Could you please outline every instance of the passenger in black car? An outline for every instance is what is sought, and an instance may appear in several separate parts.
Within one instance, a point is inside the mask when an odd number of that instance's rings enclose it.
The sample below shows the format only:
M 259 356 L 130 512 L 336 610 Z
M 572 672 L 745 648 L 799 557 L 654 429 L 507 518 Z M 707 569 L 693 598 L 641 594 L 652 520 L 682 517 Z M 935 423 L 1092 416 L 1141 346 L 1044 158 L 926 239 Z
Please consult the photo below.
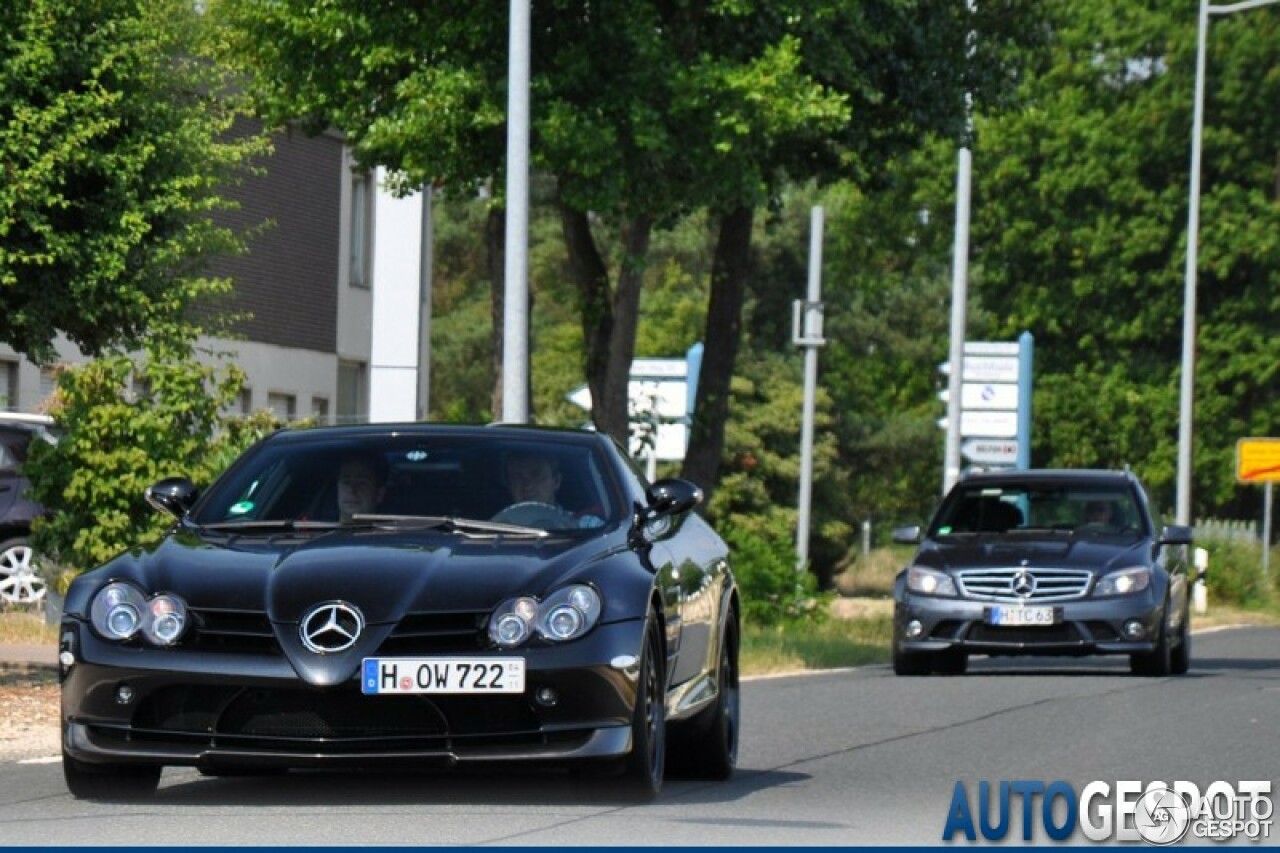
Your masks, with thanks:
M 340 467 L 337 482 L 337 500 L 340 520 L 347 523 L 356 515 L 373 513 L 382 499 L 385 492 L 385 478 L 375 460 L 362 456 L 355 456 L 346 458 Z

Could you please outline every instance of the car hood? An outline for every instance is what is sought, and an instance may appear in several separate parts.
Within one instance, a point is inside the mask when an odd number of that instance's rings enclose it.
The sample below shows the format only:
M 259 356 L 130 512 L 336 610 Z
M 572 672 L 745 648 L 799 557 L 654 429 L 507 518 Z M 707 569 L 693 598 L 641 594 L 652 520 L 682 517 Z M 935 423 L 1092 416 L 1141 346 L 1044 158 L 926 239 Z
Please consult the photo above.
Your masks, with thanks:
M 506 599 L 521 595 L 540 595 L 575 577 L 590 576 L 590 570 L 624 547 L 625 533 L 599 534 L 585 541 L 568 538 L 499 541 L 417 532 L 341 530 L 305 538 L 277 537 L 203 538 L 189 532 L 177 532 L 149 551 L 132 552 L 79 579 L 67 596 L 67 613 L 86 617 L 91 593 L 109 579 L 128 579 L 152 593 L 171 592 L 182 596 L 192 610 L 239 610 L 265 613 L 285 655 L 301 678 L 315 685 L 335 685 L 354 675 L 364 656 L 373 655 L 405 615 L 416 612 L 487 612 Z M 314 606 L 336 600 L 356 606 L 367 626 L 353 647 L 337 653 L 320 655 L 303 648 L 298 625 Z M 625 618 L 616 599 L 611 613 L 608 598 L 602 619 Z
M 1060 568 L 1081 569 L 1102 573 L 1124 567 L 1150 564 L 1151 542 L 1146 538 L 1107 540 L 1071 538 L 1032 538 L 1018 537 L 990 537 L 961 541 L 926 541 L 920 548 L 914 561 L 916 565 L 943 570 L 958 570 L 1008 567 L 1026 565 L 1031 568 Z
M 191 607 L 261 610 L 274 622 L 296 623 L 317 602 L 339 600 L 357 604 L 369 624 L 394 623 L 409 612 L 486 610 L 511 596 L 542 593 L 571 571 L 609 552 L 599 536 L 586 542 L 565 538 L 534 542 L 527 540 L 469 540 L 459 536 L 429 536 L 393 531 L 340 531 L 282 542 L 245 537 L 231 543 L 180 532 L 138 560 L 139 581 L 156 591 L 179 592 Z

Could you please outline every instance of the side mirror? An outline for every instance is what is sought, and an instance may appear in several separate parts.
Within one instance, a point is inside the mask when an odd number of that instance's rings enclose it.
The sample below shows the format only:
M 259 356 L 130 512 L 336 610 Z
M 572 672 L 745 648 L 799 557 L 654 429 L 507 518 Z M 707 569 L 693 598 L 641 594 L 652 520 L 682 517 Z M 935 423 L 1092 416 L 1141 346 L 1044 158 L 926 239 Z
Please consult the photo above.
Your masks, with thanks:
M 918 544 L 921 539 L 922 529 L 920 525 L 908 525 L 894 528 L 892 532 L 892 541 L 897 544 Z
M 648 501 L 647 514 L 650 519 L 681 514 L 698 505 L 703 500 L 703 494 L 700 488 L 687 480 L 670 478 L 659 480 L 652 484 L 645 493 Z
M 180 520 L 194 504 L 199 495 L 199 490 L 191 481 L 183 477 L 172 477 L 161 480 L 145 489 L 144 496 L 148 504 L 158 510 L 171 514 Z
M 1165 545 L 1191 545 L 1193 541 L 1193 528 L 1189 526 L 1177 525 L 1168 525 L 1163 528 L 1160 539 L 1160 544 Z

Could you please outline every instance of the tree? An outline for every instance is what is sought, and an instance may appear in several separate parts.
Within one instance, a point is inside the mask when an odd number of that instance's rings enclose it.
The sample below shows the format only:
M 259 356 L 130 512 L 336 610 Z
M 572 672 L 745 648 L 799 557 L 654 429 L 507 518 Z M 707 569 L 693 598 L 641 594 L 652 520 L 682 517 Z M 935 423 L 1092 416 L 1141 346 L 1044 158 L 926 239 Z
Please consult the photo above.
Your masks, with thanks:
M 982 272 L 975 289 L 986 304 L 1001 307 L 999 331 L 1009 337 L 1026 328 L 1037 336 L 1034 462 L 1115 468 L 1129 463 L 1147 482 L 1159 506 L 1172 506 L 1176 445 L 1192 89 L 1196 42 L 1195 9 L 1179 3 L 1119 4 L 1089 1 L 1045 3 L 1044 13 L 1054 32 L 1053 48 L 1032 58 L 1021 92 L 1029 109 L 979 121 L 975 161 L 974 248 Z M 1193 511 L 1238 511 L 1258 495 L 1235 487 L 1232 455 L 1237 438 L 1272 430 L 1280 418 L 1280 335 L 1276 334 L 1276 297 L 1280 290 L 1280 190 L 1276 151 L 1280 114 L 1258 106 L 1280 104 L 1280 9 L 1260 9 L 1214 22 L 1210 41 L 1201 215 Z
M 917 137 L 910 119 L 920 113 L 954 124 L 962 106 L 961 79 L 945 65 L 963 54 L 965 16 L 943 2 L 849 4 L 822 2 L 675 4 L 639 2 L 537 4 L 533 11 L 533 162 L 555 181 L 555 195 L 581 312 L 587 377 L 598 427 L 621 438 L 627 431 L 627 373 L 635 346 L 637 307 L 653 233 L 698 207 L 708 206 L 723 222 L 713 293 L 707 347 L 707 395 L 698 426 L 714 441 L 722 425 L 735 350 L 753 209 L 768 198 L 783 170 L 856 168 L 888 141 Z M 489 179 L 501 186 L 505 99 L 506 5 L 477 3 L 465 9 L 379 7 L 348 0 L 225 1 L 263 102 L 275 118 L 304 117 L 310 127 L 338 126 L 346 133 L 360 161 L 399 169 L 408 187 L 431 179 L 462 193 Z M 948 92 L 955 102 L 936 112 Z
M 142 357 L 116 352 L 79 366 L 61 369 L 51 414 L 65 430 L 56 446 L 36 441 L 23 471 L 30 478 L 33 498 L 54 511 L 33 524 L 34 546 L 55 565 L 77 572 L 92 568 L 127 548 L 157 542 L 173 521 L 150 509 L 141 498 L 146 487 L 163 478 L 182 475 L 205 487 L 250 443 L 278 426 L 268 411 L 245 418 L 224 416 L 238 398 L 245 374 L 233 365 L 218 368 L 199 358 L 191 343 L 194 333 L 149 335 Z
M 230 205 L 218 192 L 242 170 L 251 156 L 266 149 L 264 140 L 229 133 L 245 103 L 222 68 L 208 60 L 211 34 L 189 0 L 28 0 L 0 5 L 0 158 L 6 173 L 0 185 L 0 339 L 40 363 L 54 358 L 53 339 L 60 331 L 90 355 L 114 346 L 136 347 L 153 324 L 176 321 L 202 295 L 226 290 L 227 284 L 194 276 L 199 257 L 237 247 L 236 235 L 211 221 L 212 212 Z

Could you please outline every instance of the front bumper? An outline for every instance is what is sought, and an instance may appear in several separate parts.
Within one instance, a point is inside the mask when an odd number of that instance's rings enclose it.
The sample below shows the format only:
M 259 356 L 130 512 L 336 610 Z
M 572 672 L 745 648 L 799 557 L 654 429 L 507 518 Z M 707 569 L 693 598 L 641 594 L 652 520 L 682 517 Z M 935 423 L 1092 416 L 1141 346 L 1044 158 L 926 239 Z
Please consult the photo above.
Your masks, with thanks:
M 643 622 L 603 624 L 580 640 L 560 646 L 521 649 L 526 662 L 526 689 L 522 694 L 437 696 L 431 695 L 364 696 L 360 691 L 359 674 L 330 688 L 305 684 L 283 657 L 183 653 L 175 650 L 127 649 L 103 642 L 80 624 L 76 639 L 76 662 L 65 670 L 62 691 L 63 748 L 69 756 L 86 763 L 137 763 L 205 767 L 349 767 L 373 765 L 430 768 L 477 762 L 531 762 L 552 764 L 622 757 L 631 752 L 631 720 L 636 694 L 635 672 L 614 662 L 638 654 Z M 544 687 L 556 691 L 555 703 L 539 702 L 534 696 Z
M 903 652 L 931 652 L 955 649 L 971 654 L 1004 655 L 1070 655 L 1074 656 L 1143 653 L 1152 651 L 1164 617 L 1163 606 L 1148 593 L 1131 596 L 1049 603 L 1056 611 L 1054 625 L 1009 627 L 988 624 L 988 614 L 992 607 L 1010 605 L 988 602 L 907 594 L 896 601 L 894 623 L 895 641 Z M 1143 639 L 1126 640 L 1125 625 L 1135 620 L 1143 626 Z M 913 621 L 921 623 L 921 630 L 915 639 L 908 639 L 907 624 Z

